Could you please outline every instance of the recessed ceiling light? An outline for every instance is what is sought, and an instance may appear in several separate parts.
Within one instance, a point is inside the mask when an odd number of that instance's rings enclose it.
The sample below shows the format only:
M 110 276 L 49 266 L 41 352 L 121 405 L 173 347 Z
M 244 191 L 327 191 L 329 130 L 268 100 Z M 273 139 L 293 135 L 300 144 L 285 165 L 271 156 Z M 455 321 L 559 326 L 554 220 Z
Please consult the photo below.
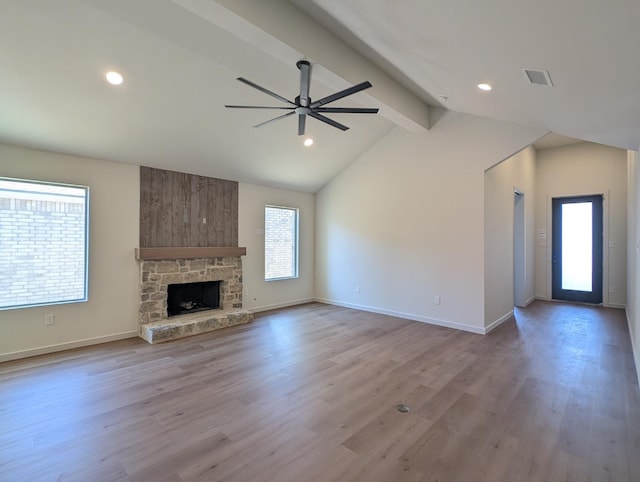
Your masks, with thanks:
M 477 87 L 481 90 L 486 91 L 490 91 L 492 90 L 492 86 L 486 83 L 482 83 L 477 85 Z
M 314 142 L 312 138 L 308 138 L 304 140 L 304 146 L 309 147 L 312 145 L 313 145 Z
M 119 85 L 123 83 L 123 76 L 119 73 L 115 71 L 110 71 L 106 73 L 105 77 L 107 81 L 108 82 L 113 85 Z

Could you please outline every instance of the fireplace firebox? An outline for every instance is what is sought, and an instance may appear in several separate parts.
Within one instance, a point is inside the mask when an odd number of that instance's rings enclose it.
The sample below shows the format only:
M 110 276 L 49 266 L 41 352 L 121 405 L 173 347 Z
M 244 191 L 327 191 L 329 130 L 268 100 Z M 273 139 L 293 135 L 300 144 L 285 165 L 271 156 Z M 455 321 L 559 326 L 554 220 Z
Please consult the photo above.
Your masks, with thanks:
M 220 281 L 209 281 L 207 282 L 201 282 L 174 284 L 167 285 L 167 317 L 220 308 Z

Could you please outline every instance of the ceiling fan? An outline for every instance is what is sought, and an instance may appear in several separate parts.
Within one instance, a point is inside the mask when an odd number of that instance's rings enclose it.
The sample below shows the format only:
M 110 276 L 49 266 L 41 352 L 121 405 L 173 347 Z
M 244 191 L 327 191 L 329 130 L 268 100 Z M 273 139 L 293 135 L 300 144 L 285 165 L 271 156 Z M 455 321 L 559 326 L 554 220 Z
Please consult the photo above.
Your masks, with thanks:
M 274 106 L 230 105 L 225 105 L 226 108 L 247 109 L 267 109 L 288 110 L 289 112 L 253 126 L 260 127 L 298 113 L 298 135 L 304 135 L 305 131 L 306 117 L 309 116 L 344 131 L 349 130 L 347 126 L 325 116 L 324 113 L 340 113 L 373 114 L 378 112 L 379 108 L 357 108 L 335 107 L 324 107 L 325 105 L 371 87 L 371 83 L 366 81 L 313 102 L 309 95 L 310 91 L 311 64 L 307 61 L 301 60 L 295 64 L 300 71 L 300 92 L 293 102 L 242 77 L 236 79 L 289 105 L 280 107 Z

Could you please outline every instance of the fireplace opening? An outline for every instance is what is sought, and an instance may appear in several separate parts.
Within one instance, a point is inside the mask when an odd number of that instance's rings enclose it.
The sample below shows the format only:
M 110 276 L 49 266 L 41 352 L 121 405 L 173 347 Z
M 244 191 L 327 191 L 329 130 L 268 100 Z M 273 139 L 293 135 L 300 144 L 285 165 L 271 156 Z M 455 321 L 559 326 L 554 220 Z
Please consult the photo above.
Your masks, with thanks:
M 220 281 L 211 281 L 207 282 L 201 282 L 177 284 L 168 284 L 167 313 L 168 317 L 184 314 L 191 313 L 219 308 L 220 288 Z

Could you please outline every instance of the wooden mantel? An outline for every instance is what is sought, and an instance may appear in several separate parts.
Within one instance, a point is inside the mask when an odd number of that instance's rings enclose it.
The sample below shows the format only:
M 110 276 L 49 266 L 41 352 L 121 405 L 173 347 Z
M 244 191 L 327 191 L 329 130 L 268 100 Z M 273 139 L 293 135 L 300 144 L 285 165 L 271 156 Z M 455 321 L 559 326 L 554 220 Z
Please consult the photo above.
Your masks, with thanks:
M 234 257 L 246 255 L 246 247 L 155 247 L 153 248 L 135 248 L 135 258 L 138 260 L 152 260 L 181 259 L 213 258 L 220 257 Z

